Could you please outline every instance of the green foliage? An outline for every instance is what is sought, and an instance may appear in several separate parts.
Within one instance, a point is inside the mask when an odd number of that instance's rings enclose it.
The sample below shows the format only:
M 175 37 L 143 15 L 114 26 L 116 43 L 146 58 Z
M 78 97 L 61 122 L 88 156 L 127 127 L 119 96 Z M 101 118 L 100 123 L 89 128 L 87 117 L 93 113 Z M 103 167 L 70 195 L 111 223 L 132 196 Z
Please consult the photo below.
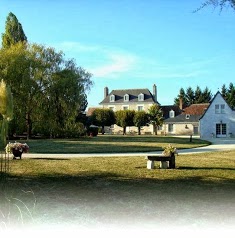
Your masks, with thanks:
M 98 108 L 93 111 L 93 112 L 90 119 L 91 119 L 91 123 L 95 125 L 103 127 L 102 128 L 102 134 L 104 134 L 104 126 L 110 126 L 114 124 L 115 124 L 115 115 L 113 111 L 114 110 L 108 109 L 104 109 Z
M 235 109 L 235 85 L 234 87 L 233 83 L 230 83 L 228 88 L 227 89 L 225 84 L 222 85 L 221 92 L 222 95 L 232 109 Z
M 6 144 L 6 139 L 8 132 L 8 122 L 12 119 L 13 115 L 13 98 L 12 96 L 10 87 L 6 85 L 6 83 L 2 80 L 0 83 L 0 112 L 2 120 L 1 125 L 1 142 L 2 146 L 5 146 Z
M 90 136 L 97 136 L 99 131 L 99 127 L 95 126 L 90 126 L 87 130 L 87 135 Z
M 21 24 L 19 22 L 17 18 L 14 14 L 10 12 L 6 20 L 5 29 L 5 33 L 2 34 L 2 47 L 4 48 L 8 48 L 13 45 L 19 42 L 27 42 L 27 37 L 26 37 Z
M 146 126 L 148 124 L 149 120 L 148 114 L 144 111 L 139 111 L 135 112 L 135 114 L 133 120 L 135 126 L 138 127 L 138 135 L 142 134 L 141 133 L 141 128 L 142 126 Z
M 192 87 L 188 87 L 185 91 L 182 87 L 180 90 L 178 95 L 174 100 L 175 105 L 179 105 L 180 98 L 182 99 L 183 103 L 183 107 L 190 106 L 191 104 L 204 103 L 208 103 L 211 101 L 212 97 L 213 96 L 211 92 L 207 87 L 203 90 L 198 86 L 197 86 L 195 90 Z
M 11 133 L 16 133 L 21 128 L 21 133 L 26 132 L 29 138 L 34 128 L 40 128 L 48 134 L 55 136 L 60 130 L 65 128 L 68 122 L 75 119 L 80 112 L 85 109 L 87 105 L 86 92 L 93 83 L 90 79 L 91 75 L 83 69 L 77 66 L 73 60 L 65 60 L 62 52 L 56 52 L 55 49 L 35 44 L 28 44 L 18 43 L 8 48 L 4 48 L 0 50 L 0 75 L 11 87 L 15 99 L 14 104 L 15 111 L 14 116 L 14 122 L 10 125 L 15 127 L 10 129 Z
M 159 105 L 158 104 L 154 104 L 149 108 L 148 112 L 149 116 L 149 120 L 150 122 L 153 126 L 153 132 L 156 136 L 157 134 L 157 126 L 161 126 L 163 123 L 164 118 L 163 117 L 163 113 Z
M 135 111 L 133 110 L 120 110 L 115 112 L 116 122 L 117 125 L 123 128 L 123 135 L 126 135 L 126 127 L 128 126 L 132 126 L 134 125 L 133 118 L 134 120 Z

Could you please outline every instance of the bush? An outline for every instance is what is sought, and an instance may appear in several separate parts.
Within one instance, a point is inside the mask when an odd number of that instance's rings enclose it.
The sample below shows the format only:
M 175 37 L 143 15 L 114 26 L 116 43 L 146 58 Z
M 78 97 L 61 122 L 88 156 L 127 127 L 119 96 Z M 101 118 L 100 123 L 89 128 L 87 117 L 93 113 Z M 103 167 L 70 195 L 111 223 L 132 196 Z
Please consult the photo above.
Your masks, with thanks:
M 99 128 L 96 126 L 90 126 L 87 131 L 87 135 L 90 136 L 97 136 L 98 134 Z

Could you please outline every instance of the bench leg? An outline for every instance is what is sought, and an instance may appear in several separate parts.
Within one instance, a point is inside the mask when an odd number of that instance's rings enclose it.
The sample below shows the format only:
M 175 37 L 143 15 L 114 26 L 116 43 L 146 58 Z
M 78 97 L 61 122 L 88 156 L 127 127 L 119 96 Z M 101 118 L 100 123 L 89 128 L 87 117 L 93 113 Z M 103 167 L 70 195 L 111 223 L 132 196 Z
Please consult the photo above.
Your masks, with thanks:
M 160 168 L 163 169 L 167 169 L 168 167 L 168 162 L 166 161 L 160 161 Z
M 174 169 L 175 167 L 175 156 L 173 156 L 169 162 L 169 167 L 170 169 Z
M 148 160 L 147 163 L 147 169 L 154 169 L 154 161 Z

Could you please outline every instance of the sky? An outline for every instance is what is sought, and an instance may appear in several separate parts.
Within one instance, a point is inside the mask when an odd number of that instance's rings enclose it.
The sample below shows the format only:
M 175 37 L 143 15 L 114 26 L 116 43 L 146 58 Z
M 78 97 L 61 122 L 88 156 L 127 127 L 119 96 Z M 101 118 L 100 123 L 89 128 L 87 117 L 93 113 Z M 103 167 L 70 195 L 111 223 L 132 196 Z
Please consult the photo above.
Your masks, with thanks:
M 104 87 L 108 87 L 110 92 L 114 89 L 132 89 L 147 88 L 152 91 L 153 83 L 157 85 L 158 102 L 162 105 L 170 105 L 174 103 L 174 99 L 178 94 L 181 87 L 186 90 L 189 86 L 195 90 L 198 85 L 202 90 L 207 86 L 214 96 L 224 83 L 228 87 L 230 82 L 235 83 L 235 72 L 234 68 L 235 56 L 235 12 L 227 7 L 221 12 L 211 6 L 194 13 L 193 11 L 201 5 L 204 0 L 62 0 L 42 0 L 38 1 L 26 0 L 0 0 L 0 33 L 4 33 L 6 17 L 10 12 L 14 13 L 22 25 L 29 42 L 54 47 L 58 52 L 63 51 L 67 59 L 74 58 L 77 64 L 92 74 L 92 80 L 94 84 L 88 94 L 88 107 L 98 107 L 104 96 Z

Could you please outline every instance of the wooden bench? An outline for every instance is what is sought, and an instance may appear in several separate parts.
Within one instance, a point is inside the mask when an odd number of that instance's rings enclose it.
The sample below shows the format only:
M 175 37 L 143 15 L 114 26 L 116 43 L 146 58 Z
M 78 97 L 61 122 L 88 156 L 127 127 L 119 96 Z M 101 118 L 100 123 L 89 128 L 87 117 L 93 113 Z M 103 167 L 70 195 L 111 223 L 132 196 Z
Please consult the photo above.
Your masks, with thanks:
M 147 168 L 150 169 L 154 169 L 154 162 L 156 161 L 160 161 L 160 168 L 166 168 L 164 169 L 168 168 L 168 163 L 166 162 L 169 162 L 169 167 L 170 169 L 174 169 L 175 167 L 175 156 L 174 152 L 171 156 L 159 155 L 150 155 L 146 156 L 147 162 Z

